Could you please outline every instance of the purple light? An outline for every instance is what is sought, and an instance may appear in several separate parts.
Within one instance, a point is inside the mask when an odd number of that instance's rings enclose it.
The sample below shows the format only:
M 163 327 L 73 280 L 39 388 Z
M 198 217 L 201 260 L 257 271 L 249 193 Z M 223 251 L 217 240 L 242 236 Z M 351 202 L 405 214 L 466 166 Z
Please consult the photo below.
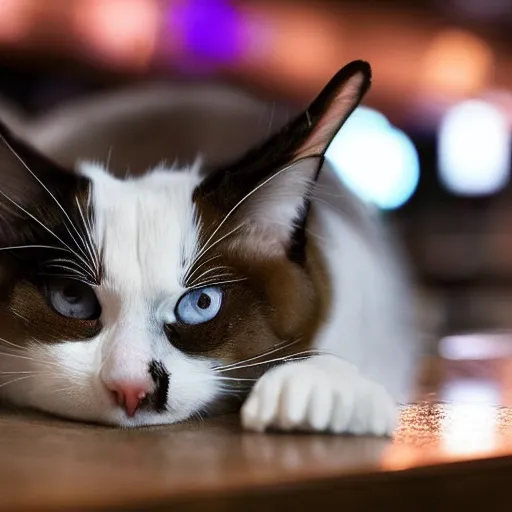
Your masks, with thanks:
M 238 60 L 243 50 L 244 42 L 244 30 L 243 21 L 239 13 L 229 2 L 220 0 L 188 0 L 171 5 L 168 11 L 166 29 L 179 37 L 180 42 L 187 56 L 213 63 L 223 64 Z

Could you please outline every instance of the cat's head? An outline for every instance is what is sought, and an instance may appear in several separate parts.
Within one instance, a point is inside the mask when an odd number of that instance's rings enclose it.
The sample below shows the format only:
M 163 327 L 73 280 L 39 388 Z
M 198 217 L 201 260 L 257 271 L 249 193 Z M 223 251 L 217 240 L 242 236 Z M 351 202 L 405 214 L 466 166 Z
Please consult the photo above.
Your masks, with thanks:
M 370 86 L 370 67 L 359 60 L 343 68 L 302 115 L 241 159 L 202 178 L 198 165 L 188 169 L 156 169 L 136 179 L 120 180 L 109 175 L 100 165 L 80 164 L 74 173 L 61 168 L 1 127 L 0 136 L 0 399 L 79 420 L 130 426 L 178 422 L 231 398 L 240 398 L 272 360 L 307 350 L 329 307 L 329 286 L 322 255 L 306 230 L 310 199 L 328 144 Z

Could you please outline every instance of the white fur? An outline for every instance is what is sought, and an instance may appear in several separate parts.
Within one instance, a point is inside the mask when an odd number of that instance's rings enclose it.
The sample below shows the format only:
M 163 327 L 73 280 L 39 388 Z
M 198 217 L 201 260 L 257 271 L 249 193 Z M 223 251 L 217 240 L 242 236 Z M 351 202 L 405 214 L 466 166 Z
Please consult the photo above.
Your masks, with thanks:
M 96 291 L 102 307 L 102 330 L 96 337 L 85 342 L 72 341 L 56 344 L 32 344 L 27 353 L 30 359 L 0 358 L 0 369 L 37 372 L 0 389 L 9 400 L 72 418 L 128 426 L 175 422 L 188 418 L 221 394 L 221 386 L 213 369 L 214 361 L 186 355 L 172 346 L 162 331 L 161 324 L 173 322 L 175 304 L 184 291 L 184 273 L 198 251 L 198 225 L 190 195 L 200 180 L 197 168 L 179 171 L 156 170 L 140 178 L 123 181 L 113 178 L 98 165 L 84 164 L 79 169 L 93 181 L 92 198 L 95 215 L 94 235 L 104 263 L 104 279 Z M 396 417 L 392 400 L 402 400 L 409 382 L 415 349 L 408 323 L 407 300 L 398 269 L 378 226 L 374 226 L 369 213 L 326 169 L 318 185 L 328 189 L 328 196 L 314 202 L 310 230 L 318 239 L 328 268 L 334 299 L 328 319 L 318 335 L 315 347 L 334 355 L 316 357 L 304 362 L 289 363 L 265 374 L 256 385 L 242 411 L 244 428 L 261 431 L 270 426 L 285 430 L 297 428 L 372 434 L 390 434 Z M 148 364 L 153 360 L 162 361 L 171 375 L 166 413 L 159 413 L 142 410 L 131 418 L 118 406 L 106 386 L 109 382 L 146 379 Z M 329 206 L 324 203 L 334 194 L 340 197 Z M 283 206 L 279 212 L 288 219 L 290 212 Z M 352 212 L 339 210 L 351 204 Z

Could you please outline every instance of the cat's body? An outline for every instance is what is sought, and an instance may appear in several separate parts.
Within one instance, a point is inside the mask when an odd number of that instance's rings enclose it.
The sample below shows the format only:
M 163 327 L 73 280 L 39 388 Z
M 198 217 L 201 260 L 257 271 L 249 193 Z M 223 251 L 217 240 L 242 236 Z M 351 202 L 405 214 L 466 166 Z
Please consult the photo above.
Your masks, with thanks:
M 257 431 L 269 427 L 355 433 L 390 434 L 395 422 L 395 402 L 404 400 L 410 385 L 417 346 L 413 337 L 406 286 L 391 245 L 373 214 L 342 185 L 322 159 L 326 146 L 369 85 L 369 67 L 356 62 L 342 71 L 304 115 L 267 143 L 230 166 L 204 177 L 199 164 L 183 169 L 156 169 L 141 177 L 123 180 L 112 177 L 101 165 L 81 163 L 75 177 L 66 178 L 47 161 L 42 161 L 5 132 L 2 165 L 19 166 L 7 187 L 2 190 L 2 245 L 5 249 L 3 306 L 0 312 L 0 335 L 4 340 L 0 368 L 6 384 L 0 388 L 1 399 L 79 420 L 129 426 L 177 422 L 213 409 L 234 397 L 237 403 L 249 393 L 241 412 L 244 426 Z
M 246 425 L 250 428 L 261 429 L 270 425 L 285 430 L 298 426 L 311 430 L 358 433 L 389 434 L 394 428 L 396 417 L 396 403 L 405 403 L 411 399 L 419 351 L 419 346 L 412 316 L 412 304 L 406 265 L 397 244 L 375 211 L 355 197 L 326 163 L 318 180 L 309 226 L 310 234 L 321 253 L 330 288 L 330 302 L 322 325 L 315 334 L 312 347 L 337 358 L 314 357 L 303 363 L 289 363 L 288 368 L 283 367 L 261 380 L 269 390 L 260 394 L 259 412 L 252 416 L 248 402 L 243 410 Z M 294 382 L 295 396 L 290 395 L 290 381 Z

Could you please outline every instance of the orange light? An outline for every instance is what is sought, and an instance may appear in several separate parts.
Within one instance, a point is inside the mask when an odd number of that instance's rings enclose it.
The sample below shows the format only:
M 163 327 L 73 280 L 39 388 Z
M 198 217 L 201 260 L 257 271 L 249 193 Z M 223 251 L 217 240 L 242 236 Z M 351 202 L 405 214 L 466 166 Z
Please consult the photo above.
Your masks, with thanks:
M 493 67 L 494 56 L 490 47 L 486 42 L 469 32 L 454 29 L 442 32 L 433 40 L 426 53 L 423 60 L 420 86 L 427 95 L 439 95 L 458 98 L 478 94 L 489 82 Z
M 136 68 L 145 68 L 149 63 L 154 53 L 158 29 L 159 9 L 155 0 L 84 0 L 77 5 L 75 13 L 75 23 L 77 32 L 90 51 L 111 64 L 123 67 Z
M 291 10 L 276 3 L 265 3 L 265 8 L 246 7 L 243 12 L 255 27 L 255 38 L 245 58 L 245 64 L 254 68 L 262 67 L 268 76 L 276 75 L 281 86 L 295 86 L 299 81 L 303 89 L 315 89 L 336 71 L 335 67 L 342 59 L 340 36 L 343 30 L 337 17 L 327 17 L 323 12 L 304 4 L 298 4 Z
M 0 42 L 7 43 L 19 42 L 28 36 L 33 20 L 33 2 L 30 0 L 0 0 Z

